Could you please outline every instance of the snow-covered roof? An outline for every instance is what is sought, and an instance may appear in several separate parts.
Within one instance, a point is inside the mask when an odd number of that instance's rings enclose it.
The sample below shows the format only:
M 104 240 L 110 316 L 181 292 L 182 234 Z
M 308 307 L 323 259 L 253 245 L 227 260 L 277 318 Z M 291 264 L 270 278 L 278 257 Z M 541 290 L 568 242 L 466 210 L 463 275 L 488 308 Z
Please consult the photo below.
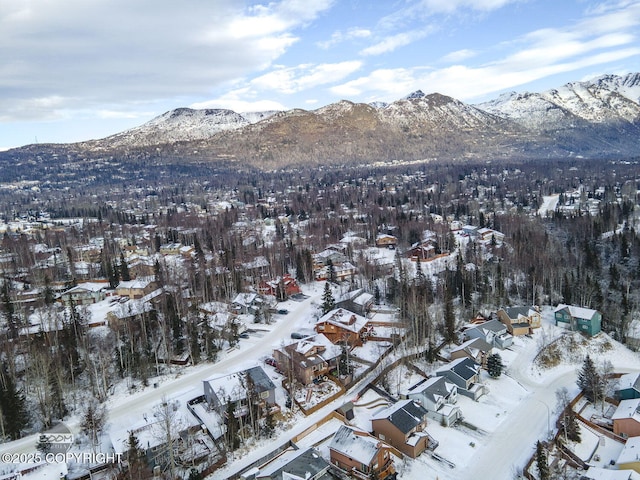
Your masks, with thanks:
M 628 399 L 621 401 L 616 410 L 612 416 L 612 420 L 627 419 L 632 418 L 640 423 L 640 414 L 638 411 L 640 408 L 640 399 Z
M 571 306 L 572 305 L 559 304 L 554 311 L 554 313 L 562 310 L 567 309 L 572 317 L 576 318 L 585 319 L 592 319 L 597 312 L 596 310 L 591 309 L 583 307 Z
M 462 344 L 451 349 L 451 352 L 463 351 L 467 351 L 475 357 L 479 351 L 484 352 L 488 352 L 492 350 L 492 346 L 487 342 L 480 338 L 474 338 L 467 341 Z
M 289 448 L 273 459 L 270 460 L 265 464 L 259 467 L 259 471 L 256 475 L 256 480 L 265 479 L 271 480 L 298 479 L 312 478 L 328 469 L 329 463 L 321 456 L 319 452 L 312 448 L 294 450 Z
M 119 289 L 143 289 L 147 287 L 152 282 L 146 278 L 145 280 L 135 279 L 137 280 L 123 281 L 120 282 L 117 287 Z
M 399 401 L 392 405 L 380 411 L 373 416 L 371 420 L 387 419 L 405 435 L 417 426 L 422 424 L 427 413 L 426 409 L 421 406 L 411 399 Z
M 260 366 L 255 366 L 246 370 L 232 373 L 227 375 L 214 377 L 204 380 L 204 383 L 208 383 L 211 388 L 221 400 L 234 402 L 246 398 L 246 374 L 250 375 L 253 381 L 256 391 L 260 393 L 266 391 L 274 390 L 275 386 L 268 376 Z
M 330 311 L 319 319 L 316 323 L 316 325 L 326 323 L 332 324 L 340 328 L 354 332 L 361 332 L 369 321 L 364 317 L 363 317 L 343 308 L 339 308 Z
M 478 374 L 479 369 L 479 365 L 475 362 L 467 357 L 465 357 L 454 360 L 448 364 L 436 370 L 436 373 L 442 373 L 448 371 L 452 371 L 463 379 L 468 380 L 474 376 Z
M 640 437 L 630 437 L 627 441 L 620 454 L 616 463 L 621 464 L 634 462 L 640 462 Z
M 330 449 L 343 454 L 365 465 L 369 465 L 379 450 L 379 440 L 370 436 L 366 433 L 344 425 L 342 425 L 334 435 L 329 445 Z
M 582 478 L 593 480 L 640 480 L 640 474 L 632 470 L 616 470 L 594 467 L 590 467 L 587 471 L 582 473 Z
M 623 375 L 619 378 L 618 385 L 618 389 L 621 390 L 627 389 L 634 388 L 640 392 L 640 374 L 636 373 L 628 373 Z
M 99 292 L 106 289 L 110 287 L 108 283 L 85 282 L 79 284 L 63 293 L 66 293 L 64 294 L 82 291 Z

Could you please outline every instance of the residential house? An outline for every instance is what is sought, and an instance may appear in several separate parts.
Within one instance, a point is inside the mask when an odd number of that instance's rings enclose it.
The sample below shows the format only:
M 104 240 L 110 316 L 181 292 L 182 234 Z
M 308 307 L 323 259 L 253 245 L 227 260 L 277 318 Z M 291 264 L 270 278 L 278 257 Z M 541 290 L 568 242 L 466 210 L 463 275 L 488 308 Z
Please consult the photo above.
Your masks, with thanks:
M 266 308 L 265 301 L 263 297 L 255 293 L 240 293 L 232 300 L 231 307 L 232 312 L 236 314 L 249 314 L 254 315 L 258 312 Z
M 343 282 L 352 279 L 357 272 L 357 268 L 351 263 L 347 261 L 338 264 L 334 264 L 321 267 L 319 269 L 315 270 L 314 277 L 317 281 L 330 280 L 331 276 L 331 269 L 333 269 L 333 276 L 336 282 Z
M 477 237 L 478 233 L 478 227 L 471 225 L 467 224 L 462 227 L 462 230 L 464 234 L 474 238 Z
M 331 264 L 335 266 L 343 263 L 349 261 L 346 255 L 340 252 L 333 249 L 325 249 L 323 251 L 313 255 L 314 270 L 317 270 L 321 268 Z
M 486 388 L 483 384 L 479 383 L 480 379 L 480 365 L 468 358 L 459 358 L 436 370 L 436 375 L 441 376 L 457 386 L 459 393 L 475 400 L 486 393 Z
M 433 259 L 438 255 L 438 251 L 435 243 L 433 239 L 429 239 L 420 242 L 414 243 L 407 252 L 406 255 L 411 261 L 427 261 Z
M 498 310 L 497 315 L 499 321 L 506 325 L 508 331 L 511 335 L 516 336 L 525 335 L 533 333 L 533 329 L 541 327 L 541 316 L 539 308 L 535 307 L 507 307 Z
M 290 447 L 258 467 L 251 477 L 257 480 L 336 480 L 337 478 L 329 471 L 330 467 L 330 463 L 315 449 L 311 447 L 304 449 L 296 449 Z
M 374 296 L 360 288 L 349 292 L 336 302 L 337 307 L 346 309 L 362 316 L 366 316 L 374 302 Z
M 444 376 L 437 376 L 422 380 L 409 388 L 401 394 L 402 398 L 412 399 L 424 407 L 427 411 L 428 417 L 443 425 L 450 426 L 462 418 L 462 414 L 460 408 L 456 405 L 458 388 L 455 384 L 448 382 Z
M 498 244 L 502 243 L 505 237 L 504 233 L 484 227 L 477 230 L 477 236 L 480 241 L 487 242 L 493 242 Z
M 554 311 L 555 321 L 556 325 L 573 331 L 578 331 L 592 337 L 601 331 L 602 314 L 599 311 L 587 308 L 559 304 Z
M 321 317 L 316 323 L 314 328 L 317 333 L 323 333 L 333 344 L 345 344 L 351 347 L 362 346 L 370 334 L 372 329 L 367 319 L 348 310 L 342 308 L 338 308 L 330 311 Z
M 460 358 L 469 358 L 475 362 L 485 367 L 487 358 L 491 355 L 493 349 L 492 345 L 488 343 L 482 338 L 473 338 L 458 346 L 453 347 L 450 352 L 450 359 L 453 360 Z
M 131 299 L 139 299 L 153 292 L 157 287 L 153 279 L 140 279 L 125 281 L 121 281 L 116 288 L 116 295 L 117 295 Z
M 174 458 L 178 458 L 186 464 L 196 466 L 206 461 L 210 452 L 216 448 L 211 437 L 204 432 L 200 421 L 190 413 L 186 405 L 188 401 L 182 395 L 178 398 L 168 399 L 150 407 L 149 413 L 144 413 L 142 417 L 134 415 L 125 422 L 110 425 L 109 436 L 114 452 L 126 458 L 128 453 L 130 432 L 134 434 L 144 454 L 144 459 L 151 468 L 159 467 L 162 471 L 169 465 L 172 449 Z M 171 418 L 172 445 L 167 444 L 167 426 L 164 418 Z
M 274 358 L 276 362 L 277 367 L 284 372 L 287 377 L 291 374 L 297 381 L 304 385 L 308 385 L 318 378 L 327 375 L 331 370 L 336 369 L 341 355 L 341 347 L 335 345 L 328 340 L 326 336 L 319 334 L 307 339 L 299 341 L 273 351 Z
M 636 373 L 629 373 L 627 374 L 623 374 L 619 379 L 618 388 L 616 391 L 616 397 L 620 400 L 636 399 L 640 398 L 640 374 Z
M 162 244 L 159 249 L 159 253 L 163 255 L 176 255 L 180 254 L 180 249 L 182 248 L 182 244 L 178 242 L 171 242 L 173 243 Z
M 513 336 L 508 333 L 507 326 L 495 318 L 483 323 L 467 328 L 464 332 L 464 338 L 467 340 L 475 338 L 480 338 L 497 348 L 504 349 L 513 344 Z
M 227 375 L 214 377 L 203 381 L 205 399 L 211 408 L 223 415 L 227 412 L 228 404 L 233 403 L 234 416 L 243 417 L 249 413 L 250 389 L 255 389 L 255 395 L 260 399 L 257 406 L 260 410 L 277 408 L 275 393 L 275 386 L 268 376 L 260 366 L 255 366 L 248 369 Z
M 397 237 L 387 234 L 379 234 L 376 238 L 376 247 L 383 248 L 395 249 L 398 242 Z
M 429 447 L 429 436 L 426 431 L 428 411 L 412 399 L 405 399 L 383 409 L 372 416 L 371 421 L 374 435 L 397 449 L 412 458 L 416 458 Z
M 301 289 L 296 280 L 289 274 L 285 274 L 284 276 L 276 278 L 272 280 L 262 280 L 259 285 L 257 290 L 263 295 L 269 295 L 277 298 L 283 300 L 292 295 L 301 293 Z
M 396 474 L 390 447 L 376 438 L 367 433 L 342 424 L 334 435 L 329 445 L 330 460 L 332 464 L 356 478 L 366 480 L 395 480 Z
M 62 304 L 66 306 L 71 306 L 72 304 L 76 306 L 93 304 L 101 301 L 106 298 L 106 292 L 109 288 L 109 284 L 105 282 L 101 283 L 97 282 L 85 282 L 77 285 L 62 293 L 58 297 Z
M 621 400 L 612 417 L 613 423 L 613 432 L 618 435 L 625 437 L 633 437 L 640 436 L 640 398 Z
M 617 468 L 621 470 L 633 471 L 640 474 L 640 436 L 630 438 L 627 440 L 617 460 Z

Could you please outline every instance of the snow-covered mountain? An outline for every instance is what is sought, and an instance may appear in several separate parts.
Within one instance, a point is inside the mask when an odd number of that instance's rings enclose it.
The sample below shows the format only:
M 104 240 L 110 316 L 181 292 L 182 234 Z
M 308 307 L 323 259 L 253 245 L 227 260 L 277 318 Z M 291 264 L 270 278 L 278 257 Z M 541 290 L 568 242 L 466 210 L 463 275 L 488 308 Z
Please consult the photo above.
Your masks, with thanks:
M 220 132 L 228 130 L 237 129 L 262 120 L 276 113 L 275 111 L 255 112 L 240 114 L 228 109 L 201 109 L 179 108 L 167 112 L 139 126 L 94 142 L 85 142 L 106 148 L 113 147 L 142 147 L 170 143 L 190 141 L 207 139 Z
M 511 93 L 503 95 L 496 99 L 476 106 L 481 109 L 506 119 L 513 120 L 528 128 L 548 130 L 563 128 L 573 128 L 589 124 L 615 126 L 640 125 L 640 73 L 632 73 L 625 76 L 607 75 L 585 82 L 572 82 L 558 88 L 541 93 Z
M 49 149 L 59 157 L 69 153 L 85 158 L 111 156 L 118 157 L 125 149 L 129 158 L 147 159 L 161 152 L 163 157 L 185 162 L 192 158 L 202 161 L 246 164 L 258 168 L 280 168 L 292 165 L 362 163 L 435 159 L 450 160 L 503 158 L 507 159 L 560 158 L 578 155 L 587 157 L 616 156 L 637 156 L 640 139 L 640 72 L 623 76 L 607 75 L 585 82 L 574 82 L 540 93 L 508 93 L 486 103 L 471 105 L 438 93 L 426 94 L 419 90 L 391 103 L 356 103 L 344 100 L 313 110 L 296 109 L 279 112 L 256 112 L 243 114 L 221 109 L 196 110 L 183 108 L 170 111 L 140 126 L 104 139 L 77 144 L 48 146 L 36 145 L 16 149 L 0 156 L 19 158 Z

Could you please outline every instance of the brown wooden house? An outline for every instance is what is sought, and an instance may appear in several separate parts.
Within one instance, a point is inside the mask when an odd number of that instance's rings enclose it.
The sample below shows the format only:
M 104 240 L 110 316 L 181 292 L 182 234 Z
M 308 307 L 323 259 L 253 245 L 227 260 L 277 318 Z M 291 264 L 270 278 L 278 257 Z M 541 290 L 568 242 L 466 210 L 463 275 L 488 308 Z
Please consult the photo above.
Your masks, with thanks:
M 352 347 L 358 346 L 362 346 L 371 332 L 372 328 L 367 318 L 363 317 L 343 308 L 339 308 L 330 311 L 319 319 L 316 323 L 315 328 L 315 332 L 324 334 L 333 344 L 346 344 Z
M 334 435 L 329 445 L 330 459 L 332 464 L 356 478 L 366 480 L 372 479 L 391 480 L 396 478 L 396 474 L 390 447 L 367 433 L 347 426 L 342 425 Z
M 416 458 L 429 447 L 429 436 L 426 431 L 428 411 L 412 399 L 405 399 L 398 402 L 377 413 L 371 420 L 374 435 L 397 449 L 412 458 Z

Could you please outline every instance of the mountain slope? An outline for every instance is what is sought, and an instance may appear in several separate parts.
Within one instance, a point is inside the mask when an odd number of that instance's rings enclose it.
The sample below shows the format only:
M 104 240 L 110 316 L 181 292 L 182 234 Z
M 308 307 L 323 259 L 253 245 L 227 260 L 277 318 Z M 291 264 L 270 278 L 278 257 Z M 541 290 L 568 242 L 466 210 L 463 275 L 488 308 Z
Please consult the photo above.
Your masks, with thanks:
M 227 109 L 201 109 L 179 108 L 167 112 L 142 125 L 99 140 L 84 142 L 88 148 L 100 148 L 143 147 L 166 143 L 182 142 L 205 139 L 223 131 L 237 129 L 264 119 L 276 112 L 270 112 L 248 113 L 243 115 Z
M 216 109 L 201 110 L 179 109 L 168 112 L 138 127 L 104 139 L 68 145 L 32 145 L 0 154 L 0 158 L 8 162 L 36 162 L 48 155 L 54 160 L 69 157 L 91 159 L 123 158 L 149 166 L 155 162 L 232 164 L 267 169 L 285 168 L 289 166 L 434 160 L 442 161 L 550 158 L 559 158 L 576 155 L 592 157 L 611 156 L 637 156 L 640 137 L 640 73 L 622 76 L 606 75 L 588 82 L 575 82 L 541 93 L 510 93 L 480 105 L 470 105 L 438 93 L 426 95 L 419 90 L 391 103 L 360 104 L 345 100 L 310 111 L 299 109 L 280 112 L 260 112 L 242 115 L 230 110 Z

